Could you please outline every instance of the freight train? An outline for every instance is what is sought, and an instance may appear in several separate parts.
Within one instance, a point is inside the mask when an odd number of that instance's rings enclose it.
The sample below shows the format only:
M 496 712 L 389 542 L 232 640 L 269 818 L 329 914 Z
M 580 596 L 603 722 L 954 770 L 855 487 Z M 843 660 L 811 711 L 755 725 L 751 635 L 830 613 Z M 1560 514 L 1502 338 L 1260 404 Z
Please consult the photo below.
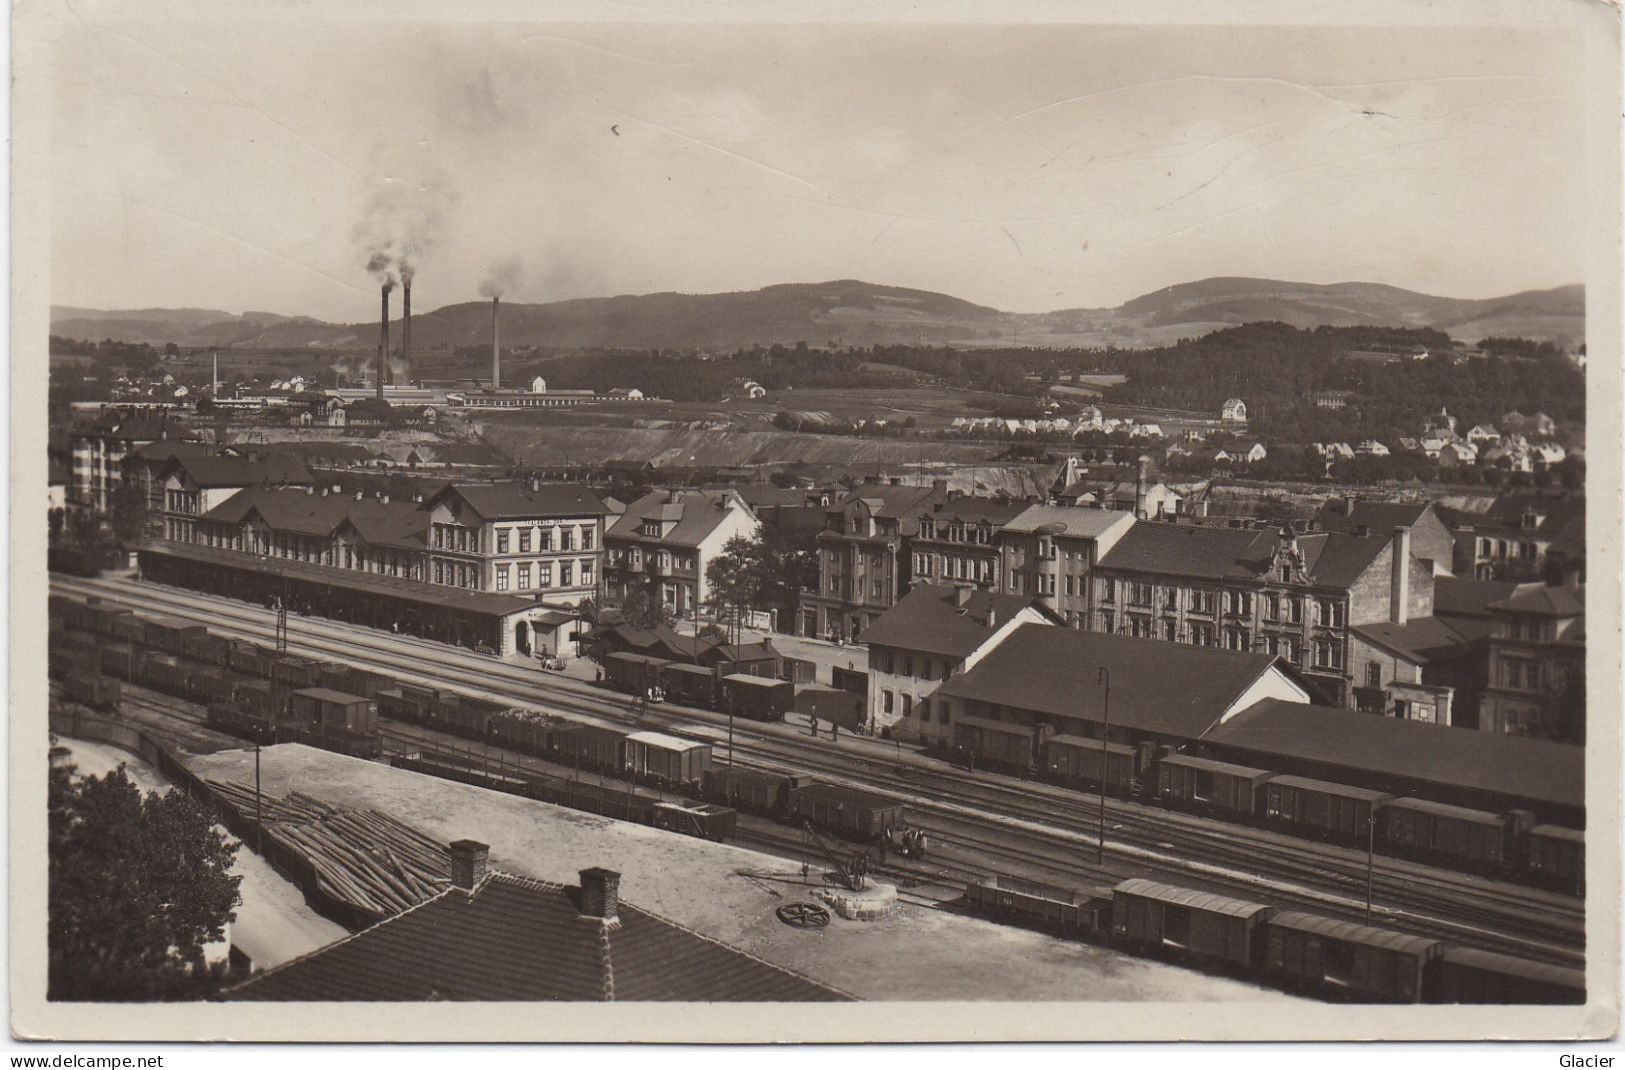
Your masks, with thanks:
M 900 833 L 908 823 L 904 804 L 886 796 L 811 780 L 801 776 L 728 766 L 711 770 L 703 778 L 702 797 L 746 811 L 796 825 L 807 824 L 859 843 L 873 843 L 888 839 L 888 833 Z
M 1050 734 L 1040 729 L 966 716 L 955 722 L 953 758 L 980 768 L 994 768 L 1080 790 L 1100 790 L 1104 761 L 1106 792 L 1213 817 L 1278 829 L 1302 836 L 1371 848 L 1380 853 L 1500 877 L 1510 877 L 1577 895 L 1584 892 L 1584 831 L 1538 822 L 1529 810 L 1495 813 L 1221 761 L 1148 744 L 1101 743 L 1100 739 Z
M 1439 941 L 1136 878 L 1112 886 L 1072 890 L 999 876 L 966 887 L 965 904 L 974 911 L 1000 921 L 1048 931 L 1067 938 L 1099 942 L 1263 981 L 1293 992 L 1336 1001 L 1387 1003 L 1584 1004 L 1586 996 L 1583 972 L 1474 949 L 1452 947 Z

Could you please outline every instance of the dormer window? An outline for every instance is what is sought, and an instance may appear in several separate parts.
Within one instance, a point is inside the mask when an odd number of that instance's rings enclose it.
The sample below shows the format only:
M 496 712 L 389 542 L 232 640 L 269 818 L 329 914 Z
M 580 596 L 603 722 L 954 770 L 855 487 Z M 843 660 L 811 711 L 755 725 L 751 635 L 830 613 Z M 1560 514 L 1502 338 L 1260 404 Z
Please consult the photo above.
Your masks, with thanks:
M 1533 529 L 1539 526 L 1540 520 L 1539 516 L 1532 510 L 1526 510 L 1521 519 L 1521 524 L 1524 529 Z
M 641 530 L 641 534 L 648 537 L 659 537 L 661 533 L 659 521 L 647 520 L 642 525 Z

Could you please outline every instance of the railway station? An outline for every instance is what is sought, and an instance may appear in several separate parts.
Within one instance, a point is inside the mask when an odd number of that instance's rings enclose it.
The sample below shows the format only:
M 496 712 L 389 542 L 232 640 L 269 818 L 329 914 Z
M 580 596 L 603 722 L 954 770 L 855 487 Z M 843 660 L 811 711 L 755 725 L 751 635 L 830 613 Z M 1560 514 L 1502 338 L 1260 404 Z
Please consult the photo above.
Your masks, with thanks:
M 539 648 L 544 649 L 560 625 L 561 608 L 520 596 L 452 588 L 401 577 L 357 572 L 304 561 L 255 556 L 193 544 L 161 542 L 145 545 L 138 555 L 140 574 L 144 580 L 274 607 L 279 601 L 289 612 L 360 625 L 510 657 L 529 657 Z

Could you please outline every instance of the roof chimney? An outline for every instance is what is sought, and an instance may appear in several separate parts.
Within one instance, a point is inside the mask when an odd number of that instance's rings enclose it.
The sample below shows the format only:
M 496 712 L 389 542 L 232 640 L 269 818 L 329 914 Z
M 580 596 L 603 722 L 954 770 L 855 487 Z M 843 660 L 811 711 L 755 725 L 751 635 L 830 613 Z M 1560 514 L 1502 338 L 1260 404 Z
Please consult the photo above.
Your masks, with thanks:
M 932 487 L 937 493 L 946 494 L 948 489 L 948 481 L 944 478 L 936 478 L 932 480 Z
M 1343 510 L 1345 517 L 1350 517 L 1354 512 L 1357 500 L 1354 494 L 1345 494 L 1343 497 Z
M 579 874 L 582 893 L 580 908 L 582 916 L 614 922 L 618 916 L 618 889 L 620 878 L 619 872 L 597 867 L 581 870 Z
M 489 851 L 488 845 L 469 839 L 463 839 L 451 843 L 448 848 L 452 883 L 455 887 L 472 891 L 486 876 Z
M 969 602 L 974 592 L 971 588 L 963 586 L 955 587 L 953 598 L 954 604 L 959 607 L 965 607 Z
M 1395 526 L 1393 534 L 1391 592 L 1391 621 L 1397 625 L 1405 625 L 1408 619 L 1410 545 L 1410 528 L 1406 526 Z

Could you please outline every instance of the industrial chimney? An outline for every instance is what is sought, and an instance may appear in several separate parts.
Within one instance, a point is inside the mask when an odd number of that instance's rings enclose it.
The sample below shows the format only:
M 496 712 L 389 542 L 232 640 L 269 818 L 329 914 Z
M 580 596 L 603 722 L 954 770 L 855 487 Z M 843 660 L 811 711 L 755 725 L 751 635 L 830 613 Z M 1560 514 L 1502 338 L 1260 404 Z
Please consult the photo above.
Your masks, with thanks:
M 1151 458 L 1147 455 L 1141 455 L 1138 459 L 1136 474 L 1135 514 L 1136 519 L 1148 519 L 1147 498 L 1149 470 Z
M 1408 622 L 1409 574 L 1411 532 L 1409 526 L 1396 526 L 1393 531 L 1391 586 L 1391 622 L 1397 625 L 1404 625 Z
M 380 338 L 376 384 L 376 396 L 379 401 L 384 401 L 384 385 L 387 374 L 388 364 L 389 332 L 389 297 L 391 286 L 388 282 L 381 286 L 381 311 Z
M 495 391 L 501 387 L 500 370 L 499 297 L 492 297 L 492 364 L 491 389 Z
M 411 359 L 410 354 L 411 324 L 411 277 L 403 272 L 403 317 L 401 370 L 404 381 L 410 382 Z

